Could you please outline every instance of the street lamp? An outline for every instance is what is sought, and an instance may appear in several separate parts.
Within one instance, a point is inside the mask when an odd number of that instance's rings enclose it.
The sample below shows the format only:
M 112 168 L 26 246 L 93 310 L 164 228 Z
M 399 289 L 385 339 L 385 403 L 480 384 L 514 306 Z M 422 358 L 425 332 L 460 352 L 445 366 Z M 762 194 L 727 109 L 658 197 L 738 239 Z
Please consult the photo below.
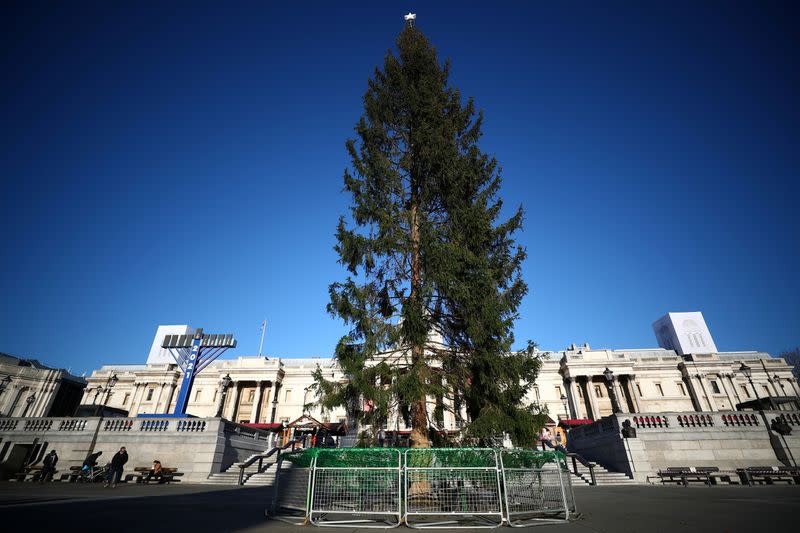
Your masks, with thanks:
M 773 381 L 778 384 L 781 390 L 782 394 L 782 396 L 785 396 L 785 389 L 782 380 L 778 374 L 773 375 Z
M 227 394 L 227 392 L 233 381 L 229 374 L 227 374 L 220 380 L 221 392 L 220 399 L 215 417 L 222 417 L 222 412 Z
M 569 419 L 569 413 L 567 405 L 567 397 L 562 393 L 560 397 L 560 399 L 562 402 L 564 407 L 565 413 L 565 419 Z
M 612 412 L 616 414 L 621 412 L 621 409 L 619 407 L 613 385 L 614 373 L 607 366 L 603 373 L 606 380 L 612 405 Z
M 740 365 L 739 371 L 746 377 L 752 388 L 755 394 L 758 402 L 760 408 L 760 397 L 756 388 L 752 380 L 752 369 L 742 361 L 741 367 Z
M 26 402 L 27 404 L 24 412 L 22 416 L 25 417 L 27 414 L 33 403 L 36 399 L 35 397 L 35 393 L 32 393 L 31 395 L 27 397 Z

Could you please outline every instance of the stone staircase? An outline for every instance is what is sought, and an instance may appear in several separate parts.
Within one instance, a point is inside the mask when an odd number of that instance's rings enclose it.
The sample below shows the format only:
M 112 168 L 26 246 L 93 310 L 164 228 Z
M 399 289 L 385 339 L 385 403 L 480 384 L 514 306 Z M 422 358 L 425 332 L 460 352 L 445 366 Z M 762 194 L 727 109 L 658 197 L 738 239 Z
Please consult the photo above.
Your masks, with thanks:
M 611 471 L 599 464 L 595 464 L 594 469 L 595 478 L 597 486 L 634 485 L 638 483 L 624 473 Z M 577 464 L 577 476 L 573 470 L 571 459 L 567 458 L 567 464 L 572 476 L 573 485 L 590 485 L 591 479 L 589 468 L 583 465 L 579 461 Z
M 244 479 L 244 484 L 248 486 L 256 486 L 271 485 L 275 477 L 275 463 L 277 459 L 277 454 L 273 454 L 272 456 L 264 460 L 265 472 L 258 473 L 258 462 L 255 462 L 251 465 L 245 468 Z M 253 458 L 266 452 L 262 452 L 249 457 L 244 461 L 234 463 L 223 472 L 210 474 L 204 484 L 221 485 L 237 485 L 239 480 L 240 466 Z

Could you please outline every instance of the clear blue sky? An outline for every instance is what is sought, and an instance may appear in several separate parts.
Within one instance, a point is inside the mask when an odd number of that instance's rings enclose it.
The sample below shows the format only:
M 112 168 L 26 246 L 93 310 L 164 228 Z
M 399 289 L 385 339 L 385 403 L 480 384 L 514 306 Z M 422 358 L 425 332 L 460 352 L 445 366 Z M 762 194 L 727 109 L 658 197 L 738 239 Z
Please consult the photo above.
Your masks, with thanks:
M 329 356 L 344 327 L 325 313 L 328 284 L 345 276 L 332 250 L 336 220 L 348 208 L 340 177 L 348 162 L 344 144 L 360 114 L 367 79 L 401 30 L 405 11 L 417 10 L 419 26 L 452 64 L 452 82 L 486 111 L 484 147 L 503 163 L 505 204 L 527 208 L 527 223 L 518 240 L 530 251 L 523 273 L 530 287 L 516 327 L 517 345 L 531 338 L 550 350 L 586 340 L 594 347 L 625 348 L 655 346 L 651 323 L 667 311 L 702 310 L 720 350 L 760 349 L 774 353 L 800 344 L 798 172 L 799 162 L 798 3 L 563 2 L 506 4 L 422 2 L 396 4 L 221 2 L 34 2 L 4 3 L 0 20 L 0 92 L 0 258 L 0 351 L 32 357 L 79 372 L 107 363 L 143 363 L 157 324 L 185 324 L 238 335 L 239 347 L 231 356 L 256 353 L 261 319 L 269 320 L 264 352 L 285 357 Z

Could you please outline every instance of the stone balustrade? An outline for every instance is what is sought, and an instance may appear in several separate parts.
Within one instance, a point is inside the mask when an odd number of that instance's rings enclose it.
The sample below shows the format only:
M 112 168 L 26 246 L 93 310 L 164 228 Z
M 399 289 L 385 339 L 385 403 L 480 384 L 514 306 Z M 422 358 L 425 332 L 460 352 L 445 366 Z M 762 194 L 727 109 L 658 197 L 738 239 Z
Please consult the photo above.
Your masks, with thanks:
M 17 431 L 42 433 L 53 432 L 81 432 L 85 430 L 89 419 L 82 418 L 0 418 L 0 433 Z
M 568 433 L 568 448 L 610 469 L 628 473 L 641 481 L 658 469 L 677 466 L 714 466 L 725 469 L 753 466 L 792 464 L 800 454 L 800 411 L 733 411 L 686 413 L 619 413 L 573 429 Z M 779 433 L 772 428 L 776 419 L 784 420 L 793 431 Z
M 13 451 L 18 444 L 28 450 L 32 446 L 38 461 L 47 450 L 56 450 L 59 455 L 59 467 L 80 466 L 88 453 L 100 451 L 109 459 L 122 445 L 128 449 L 131 467 L 148 466 L 156 458 L 184 473 L 183 481 L 205 481 L 210 473 L 223 471 L 233 463 L 242 461 L 254 454 L 266 451 L 269 445 L 269 432 L 216 418 L 101 418 L 97 417 L 79 418 L 0 418 L 0 449 L 5 451 L 0 463 L 11 457 L 23 457 Z M 22 468 L 20 464 L 9 469 Z

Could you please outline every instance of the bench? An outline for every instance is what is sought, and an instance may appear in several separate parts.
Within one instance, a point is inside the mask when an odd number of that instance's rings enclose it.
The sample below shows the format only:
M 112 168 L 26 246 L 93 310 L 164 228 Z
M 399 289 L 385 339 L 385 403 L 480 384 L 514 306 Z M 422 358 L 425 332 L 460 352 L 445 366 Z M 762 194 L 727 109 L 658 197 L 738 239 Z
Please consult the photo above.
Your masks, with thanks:
M 712 485 L 712 474 L 716 474 L 720 470 L 716 467 L 670 467 L 663 470 L 659 470 L 657 474 L 663 484 L 667 482 L 675 482 L 687 486 L 690 481 L 700 481 L 710 486 Z
M 148 474 L 151 472 L 151 467 L 134 467 L 134 473 L 128 474 L 125 477 L 125 482 L 135 481 L 135 483 L 140 483 L 149 484 Z M 180 482 L 180 480 L 175 478 L 183 475 L 183 473 L 178 472 L 178 469 L 173 467 L 162 467 L 162 476 L 158 483 L 163 483 Z
M 776 482 L 785 482 L 788 484 L 800 484 L 800 468 L 796 467 L 776 466 L 762 466 L 757 467 L 749 467 L 736 470 L 745 482 L 750 485 L 759 484 L 773 484 Z
M 64 482 L 68 482 L 72 483 L 77 481 L 81 474 L 81 466 L 71 466 L 68 472 L 62 473 L 58 481 Z
M 43 475 L 43 465 L 37 465 L 35 466 L 27 467 L 24 471 L 14 474 L 15 481 L 22 482 L 29 480 L 30 481 L 39 481 Z M 57 470 L 52 472 L 51 481 L 55 476 Z

